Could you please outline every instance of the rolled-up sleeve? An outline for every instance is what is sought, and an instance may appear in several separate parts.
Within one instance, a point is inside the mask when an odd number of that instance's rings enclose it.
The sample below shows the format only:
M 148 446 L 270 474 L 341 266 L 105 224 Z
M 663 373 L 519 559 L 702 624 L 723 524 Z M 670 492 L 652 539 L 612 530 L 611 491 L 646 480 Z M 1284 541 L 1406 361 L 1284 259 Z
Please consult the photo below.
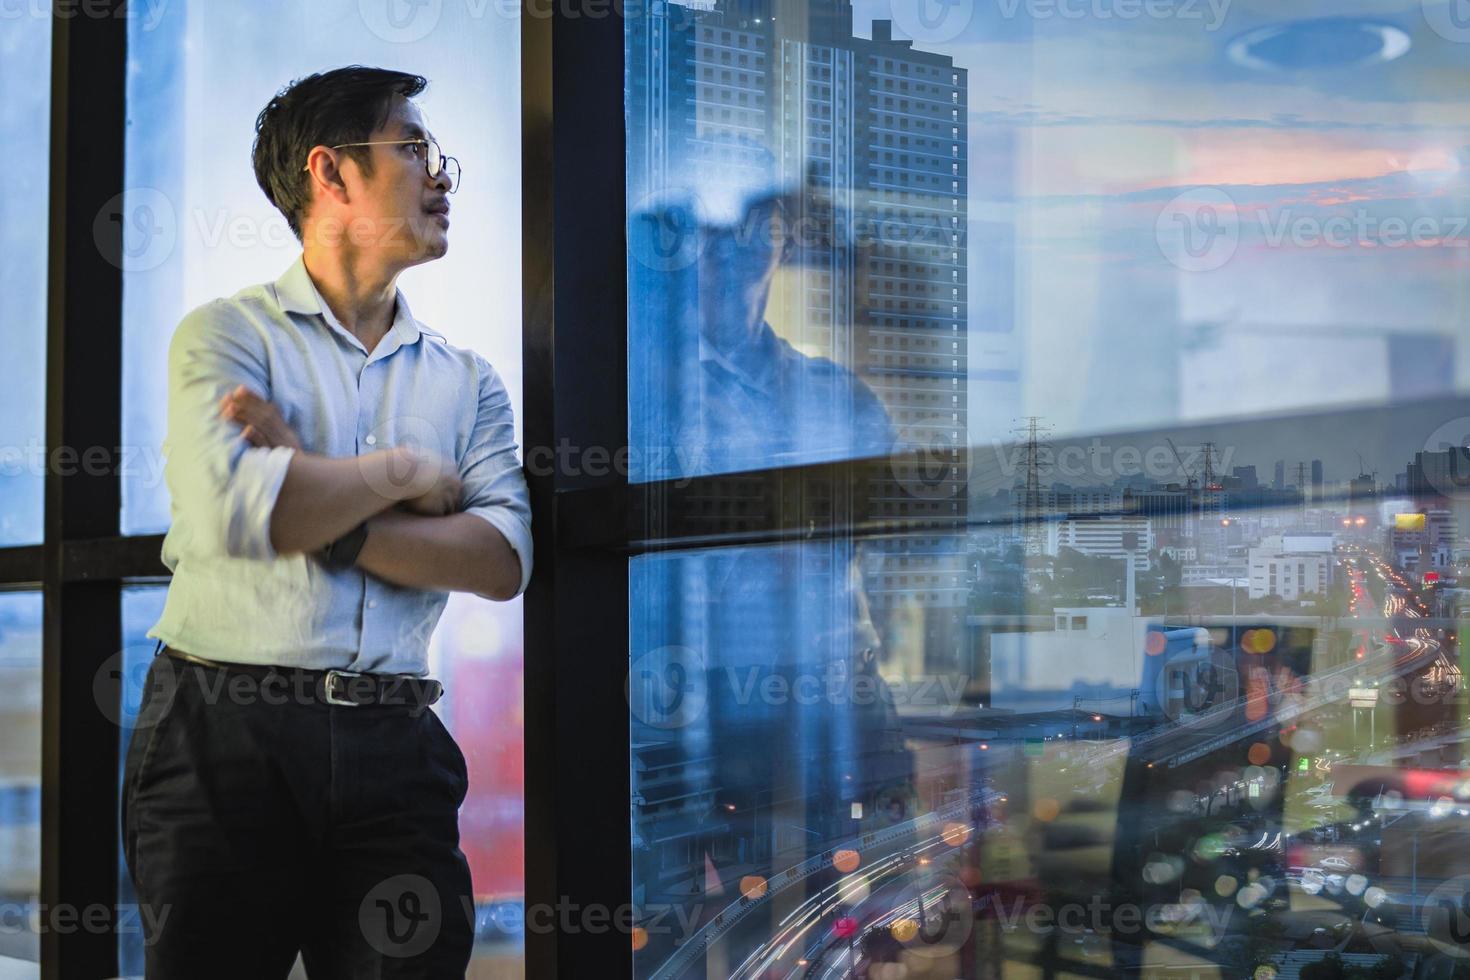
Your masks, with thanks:
M 242 427 L 219 416 L 219 401 L 241 383 L 267 398 L 271 396 L 264 337 L 223 303 L 217 302 L 198 308 L 185 317 L 171 339 L 168 361 L 168 424 L 165 474 L 171 495 L 175 523 L 185 522 L 189 549 L 199 552 L 248 559 L 268 560 L 278 557 L 270 541 L 270 519 L 294 449 L 285 447 L 263 448 L 251 446 L 242 434 Z
M 508 393 L 499 375 L 487 361 L 477 355 L 475 359 L 479 374 L 477 415 L 461 467 L 465 513 L 475 514 L 500 531 L 520 560 L 521 573 L 518 595 L 526 589 L 532 573 L 532 549 L 529 492 L 517 454 L 513 412 Z

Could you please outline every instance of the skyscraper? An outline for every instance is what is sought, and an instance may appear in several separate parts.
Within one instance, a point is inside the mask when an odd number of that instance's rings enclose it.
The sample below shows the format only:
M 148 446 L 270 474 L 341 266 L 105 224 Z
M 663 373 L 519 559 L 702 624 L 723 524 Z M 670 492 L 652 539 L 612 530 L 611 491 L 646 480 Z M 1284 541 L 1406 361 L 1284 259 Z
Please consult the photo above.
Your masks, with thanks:
M 928 515 L 962 521 L 967 507 L 967 73 L 949 57 L 917 49 L 911 41 L 895 39 L 888 21 L 874 21 L 871 41 L 854 37 L 849 0 L 778 4 L 758 0 L 702 10 L 675 5 L 629 26 L 626 61 L 629 78 L 629 182 L 631 203 L 662 194 L 695 198 L 703 220 L 736 220 L 743 200 L 779 195 L 795 235 L 791 250 L 773 285 L 765 316 L 777 333 L 804 354 L 830 359 L 859 376 L 883 403 L 904 447 L 915 452 L 917 463 L 900 462 L 876 476 L 867 493 L 873 521 Z M 883 577 L 893 592 L 872 597 L 876 606 L 907 600 L 921 582 L 926 609 L 942 608 L 961 627 L 967 592 L 963 549 L 929 538 L 930 554 L 910 557 L 903 575 Z
M 687 208 L 698 234 L 733 227 L 737 242 L 762 230 L 738 227 L 753 202 L 777 200 L 789 237 L 760 314 L 779 338 L 810 360 L 828 359 L 865 382 L 851 402 L 876 394 L 901 442 L 918 460 L 872 467 L 864 487 L 842 488 L 830 504 L 834 521 L 881 523 L 917 517 L 946 519 L 962 529 L 967 503 L 966 74 L 945 57 L 915 49 L 877 21 L 871 41 L 854 37 L 849 0 L 775 4 L 756 0 L 701 9 L 671 4 L 629 21 L 626 32 L 629 208 L 632 220 L 669 199 Z M 856 600 L 846 574 L 861 549 L 845 536 L 636 563 L 633 576 L 636 656 L 646 647 L 698 650 L 710 667 L 815 672 L 836 661 L 848 669 L 881 655 L 881 670 L 903 677 L 923 673 L 926 659 L 957 664 L 969 588 L 962 534 L 932 530 L 863 544 L 865 604 Z M 635 836 L 648 899 L 686 895 L 711 860 L 723 875 L 750 861 L 795 863 L 835 828 L 850 827 L 851 801 L 874 811 L 873 782 L 884 765 L 871 748 L 880 719 L 825 702 L 805 710 L 732 701 L 715 678 L 702 717 L 677 729 L 635 725 Z M 687 227 L 661 227 L 670 250 L 643 254 L 630 228 L 629 334 L 639 338 L 638 385 L 630 384 L 630 414 L 647 444 L 669 439 L 674 419 L 720 411 L 687 367 L 704 355 L 703 262 L 680 254 Z M 763 506 L 760 482 L 734 475 L 705 483 L 717 499 L 700 500 L 714 534 L 736 524 L 747 506 Z M 754 760 L 706 763 L 707 746 L 716 739 L 740 741 Z M 716 795 L 736 817 L 697 822 Z M 757 465 L 774 467 L 818 460 L 773 455 Z M 795 430 L 819 427 L 793 411 L 783 421 Z M 777 742 L 792 761 L 770 770 Z M 808 800 L 830 804 L 831 810 L 807 812 Z M 669 594 L 684 597 L 674 610 L 661 602 Z M 714 458 L 706 474 L 733 469 Z

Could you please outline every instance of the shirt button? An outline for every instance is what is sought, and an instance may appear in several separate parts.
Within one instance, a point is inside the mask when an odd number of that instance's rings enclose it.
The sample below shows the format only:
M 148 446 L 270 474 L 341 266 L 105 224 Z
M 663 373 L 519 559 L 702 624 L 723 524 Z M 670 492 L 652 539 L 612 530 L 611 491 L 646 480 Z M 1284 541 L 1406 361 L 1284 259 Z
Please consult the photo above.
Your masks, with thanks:
M 365 438 L 365 442 L 369 445 L 375 445 L 377 440 L 375 436 L 370 434 Z
M 377 603 L 375 599 L 369 599 L 367 602 L 367 608 L 375 608 Z

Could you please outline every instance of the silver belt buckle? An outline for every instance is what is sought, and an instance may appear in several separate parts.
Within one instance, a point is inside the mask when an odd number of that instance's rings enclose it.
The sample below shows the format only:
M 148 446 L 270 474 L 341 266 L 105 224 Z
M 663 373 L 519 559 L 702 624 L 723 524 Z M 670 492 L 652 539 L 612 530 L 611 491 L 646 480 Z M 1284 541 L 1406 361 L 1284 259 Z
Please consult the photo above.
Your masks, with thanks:
M 360 703 L 338 697 L 334 692 L 334 679 L 341 679 L 365 676 L 360 672 L 353 672 L 333 669 L 327 671 L 324 680 L 324 696 L 327 704 L 332 705 L 360 707 Z

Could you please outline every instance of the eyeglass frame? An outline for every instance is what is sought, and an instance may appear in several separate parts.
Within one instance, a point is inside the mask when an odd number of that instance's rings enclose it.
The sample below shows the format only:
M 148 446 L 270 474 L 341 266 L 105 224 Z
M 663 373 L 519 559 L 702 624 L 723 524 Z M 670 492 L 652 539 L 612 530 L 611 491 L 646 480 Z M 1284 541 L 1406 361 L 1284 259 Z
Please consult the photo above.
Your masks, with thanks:
M 449 195 L 456 193 L 462 180 L 462 166 L 457 158 L 444 153 L 440 144 L 435 139 L 421 137 L 403 140 L 352 142 L 328 147 L 334 150 L 351 147 L 383 145 L 403 145 L 422 144 L 426 150 L 430 144 L 438 148 L 440 160 L 440 174 L 447 174 L 449 160 L 454 162 L 455 174 L 450 181 Z M 426 151 L 424 158 L 425 172 L 432 179 L 438 179 L 439 175 L 429 171 L 429 155 Z M 310 172 L 309 163 L 303 167 L 303 172 Z

